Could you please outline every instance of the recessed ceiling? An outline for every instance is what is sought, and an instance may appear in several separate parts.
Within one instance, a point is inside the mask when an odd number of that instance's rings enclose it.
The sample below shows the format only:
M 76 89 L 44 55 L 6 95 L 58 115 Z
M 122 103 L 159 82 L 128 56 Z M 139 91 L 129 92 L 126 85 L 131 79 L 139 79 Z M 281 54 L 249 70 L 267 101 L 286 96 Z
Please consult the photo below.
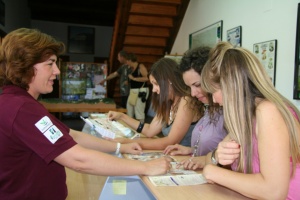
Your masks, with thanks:
M 28 4 L 31 11 L 31 19 L 34 20 L 50 21 L 54 22 L 69 23 L 98 26 L 109 26 L 113 27 L 115 22 L 115 18 L 118 0 L 85 0 L 81 1 L 61 0 L 52 0 L 48 1 L 34 0 L 28 0 Z

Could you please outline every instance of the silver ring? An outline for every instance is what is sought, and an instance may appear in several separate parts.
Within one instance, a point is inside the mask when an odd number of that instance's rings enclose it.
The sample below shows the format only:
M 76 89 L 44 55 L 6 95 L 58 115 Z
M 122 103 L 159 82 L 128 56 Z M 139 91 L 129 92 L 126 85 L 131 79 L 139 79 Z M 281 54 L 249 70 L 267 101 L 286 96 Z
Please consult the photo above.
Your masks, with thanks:
M 189 162 L 192 162 L 192 158 L 191 159 L 190 157 Z

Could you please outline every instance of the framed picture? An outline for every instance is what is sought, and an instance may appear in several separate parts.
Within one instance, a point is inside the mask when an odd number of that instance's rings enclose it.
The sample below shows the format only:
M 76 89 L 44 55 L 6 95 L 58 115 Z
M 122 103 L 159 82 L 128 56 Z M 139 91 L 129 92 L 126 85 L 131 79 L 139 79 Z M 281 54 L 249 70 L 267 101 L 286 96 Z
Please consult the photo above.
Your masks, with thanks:
M 242 45 L 242 28 L 241 26 L 237 26 L 237 27 L 227 30 L 227 41 L 229 42 L 236 47 L 241 47 Z
M 297 12 L 296 37 L 295 52 L 295 56 L 294 77 L 294 81 L 293 94 L 293 98 L 299 100 L 300 98 L 300 61 L 300 3 L 298 3 L 297 7 Z
M 179 64 L 183 56 L 181 55 L 169 55 L 171 54 L 163 56 L 166 58 L 169 58 L 173 60 Z
M 257 56 L 266 70 L 272 81 L 274 86 L 275 86 L 276 70 L 276 60 L 277 44 L 277 40 L 269 40 L 271 41 L 267 41 L 259 43 L 254 44 L 253 49 L 254 54 Z
M 220 21 L 215 23 L 200 30 L 190 34 L 189 37 L 189 49 L 193 49 L 193 48 L 201 46 L 205 46 L 214 47 L 218 42 L 222 41 L 222 30 L 223 22 L 222 20 Z
M 1 1 L 3 0 L 0 0 L 0 24 L 4 26 L 5 26 L 5 4 Z
M 69 26 L 68 29 L 68 52 L 70 53 L 89 54 L 94 54 L 95 33 L 95 29 L 90 27 L 83 27 L 73 26 Z

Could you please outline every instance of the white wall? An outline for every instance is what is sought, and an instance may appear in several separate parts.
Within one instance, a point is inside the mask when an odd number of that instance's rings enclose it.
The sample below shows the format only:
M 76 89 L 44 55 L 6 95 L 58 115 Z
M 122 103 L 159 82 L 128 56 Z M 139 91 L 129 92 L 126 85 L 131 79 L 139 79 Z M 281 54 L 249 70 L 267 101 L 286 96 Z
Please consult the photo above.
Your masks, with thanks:
M 300 100 L 293 100 L 294 71 L 295 49 L 296 33 L 297 11 L 299 0 L 191 0 L 174 45 L 171 54 L 183 54 L 189 47 L 189 34 L 206 27 L 223 19 L 223 41 L 226 41 L 227 31 L 230 29 L 240 25 L 242 26 L 242 46 L 252 51 L 254 42 L 255 43 L 276 39 L 278 46 L 277 50 L 276 81 L 275 85 L 277 90 L 287 98 L 290 99 L 300 110 Z

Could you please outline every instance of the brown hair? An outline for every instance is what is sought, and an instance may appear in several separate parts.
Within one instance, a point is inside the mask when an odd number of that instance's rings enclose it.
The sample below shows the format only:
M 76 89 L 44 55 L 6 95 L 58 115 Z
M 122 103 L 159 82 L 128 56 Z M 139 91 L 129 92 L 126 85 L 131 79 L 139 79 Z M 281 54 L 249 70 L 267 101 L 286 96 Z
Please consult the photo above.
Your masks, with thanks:
M 209 54 L 211 48 L 206 46 L 201 46 L 187 51 L 182 58 L 180 64 L 179 63 L 179 68 L 183 74 L 188 71 L 192 69 L 196 72 L 201 76 L 202 75 L 202 71 L 206 62 L 207 62 Z M 212 93 L 206 93 L 207 98 L 209 102 L 209 108 L 208 110 L 210 115 L 210 119 L 213 120 L 214 113 L 217 112 L 221 112 L 221 107 L 217 104 L 213 103 Z M 191 104 L 192 103 L 199 106 L 198 107 L 200 113 L 200 117 L 204 115 L 204 104 L 201 102 L 196 98 L 192 98 Z
M 149 76 L 152 75 L 157 82 L 160 88 L 160 94 L 152 93 L 152 105 L 153 109 L 156 113 L 157 117 L 163 122 L 168 122 L 170 113 L 171 106 L 174 102 L 174 99 L 170 99 L 169 93 L 175 96 L 184 97 L 189 95 L 187 88 L 183 80 L 182 75 L 180 71 L 177 63 L 173 60 L 169 58 L 162 58 L 154 63 L 151 68 L 149 72 Z
M 27 90 L 34 74 L 33 65 L 42 62 L 46 60 L 52 55 L 59 55 L 64 52 L 65 48 L 64 44 L 56 40 L 51 36 L 34 29 L 21 28 L 11 32 L 5 36 L 0 47 L 0 87 L 7 85 L 16 85 Z

